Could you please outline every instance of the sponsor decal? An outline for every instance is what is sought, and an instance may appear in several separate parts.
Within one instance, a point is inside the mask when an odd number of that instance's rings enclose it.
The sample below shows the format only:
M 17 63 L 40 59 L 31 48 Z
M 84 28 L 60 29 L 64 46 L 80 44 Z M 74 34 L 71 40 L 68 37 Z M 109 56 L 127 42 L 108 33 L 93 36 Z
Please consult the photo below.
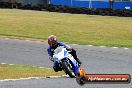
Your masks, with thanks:
M 76 79 L 77 83 L 81 85 L 85 84 L 89 84 L 89 83 L 93 84 L 94 83 L 99 84 L 103 84 L 101 83 L 106 84 L 127 84 L 131 82 L 131 76 L 128 74 L 84 74 L 86 75 L 81 75 L 76 77 Z

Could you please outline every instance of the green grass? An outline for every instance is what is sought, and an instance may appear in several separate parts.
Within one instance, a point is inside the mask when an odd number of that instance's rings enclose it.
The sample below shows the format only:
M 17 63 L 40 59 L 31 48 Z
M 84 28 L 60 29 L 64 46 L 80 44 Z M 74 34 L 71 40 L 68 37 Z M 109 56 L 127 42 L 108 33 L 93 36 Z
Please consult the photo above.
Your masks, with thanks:
M 55 76 L 60 76 L 64 75 L 64 72 L 54 72 L 54 70 L 50 68 L 45 68 L 47 67 L 42 68 L 29 66 L 15 65 L 11 66 L 7 65 L 0 65 L 0 80 L 5 79 L 16 79 L 20 78 L 35 77 L 40 77 Z
M 49 35 L 53 34 L 57 36 L 58 36 L 58 40 L 61 41 L 72 43 L 83 44 L 102 45 L 109 46 L 128 47 L 132 48 L 132 17 L 119 17 L 101 16 L 76 14 L 68 14 L 51 12 L 37 11 L 26 10 L 6 9 L 0 9 L 0 36 L 11 36 L 31 38 L 42 39 L 46 40 Z

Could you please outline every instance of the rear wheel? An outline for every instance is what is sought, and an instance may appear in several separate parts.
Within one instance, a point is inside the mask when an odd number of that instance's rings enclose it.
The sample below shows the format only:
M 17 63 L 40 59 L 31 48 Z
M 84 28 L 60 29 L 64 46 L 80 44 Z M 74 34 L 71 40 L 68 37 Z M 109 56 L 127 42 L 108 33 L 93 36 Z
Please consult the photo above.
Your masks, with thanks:
M 70 67 L 65 61 L 61 63 L 63 64 L 62 65 L 65 72 L 67 74 L 72 78 L 76 78 L 75 77 L 73 70 L 72 71 Z

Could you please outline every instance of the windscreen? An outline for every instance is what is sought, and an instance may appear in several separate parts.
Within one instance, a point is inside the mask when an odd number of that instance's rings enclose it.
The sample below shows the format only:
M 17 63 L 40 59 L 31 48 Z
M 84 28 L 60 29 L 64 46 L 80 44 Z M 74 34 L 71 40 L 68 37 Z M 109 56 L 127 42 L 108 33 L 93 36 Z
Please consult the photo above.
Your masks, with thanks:
M 65 46 L 61 46 L 57 47 L 54 51 L 54 54 L 57 54 L 61 52 L 64 47 Z

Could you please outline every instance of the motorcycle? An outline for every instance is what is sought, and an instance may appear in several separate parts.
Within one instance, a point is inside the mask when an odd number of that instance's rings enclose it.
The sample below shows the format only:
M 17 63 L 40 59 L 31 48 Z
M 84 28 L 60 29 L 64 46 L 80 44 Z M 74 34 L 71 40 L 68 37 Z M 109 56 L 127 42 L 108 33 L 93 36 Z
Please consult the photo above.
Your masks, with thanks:
M 57 61 L 59 65 L 58 64 L 58 68 L 61 69 L 58 71 L 62 71 L 62 70 L 72 78 L 73 78 L 78 74 L 79 64 L 78 63 L 70 53 L 70 51 L 68 51 L 64 46 L 61 46 L 57 47 L 54 51 L 53 59 L 56 63 Z

